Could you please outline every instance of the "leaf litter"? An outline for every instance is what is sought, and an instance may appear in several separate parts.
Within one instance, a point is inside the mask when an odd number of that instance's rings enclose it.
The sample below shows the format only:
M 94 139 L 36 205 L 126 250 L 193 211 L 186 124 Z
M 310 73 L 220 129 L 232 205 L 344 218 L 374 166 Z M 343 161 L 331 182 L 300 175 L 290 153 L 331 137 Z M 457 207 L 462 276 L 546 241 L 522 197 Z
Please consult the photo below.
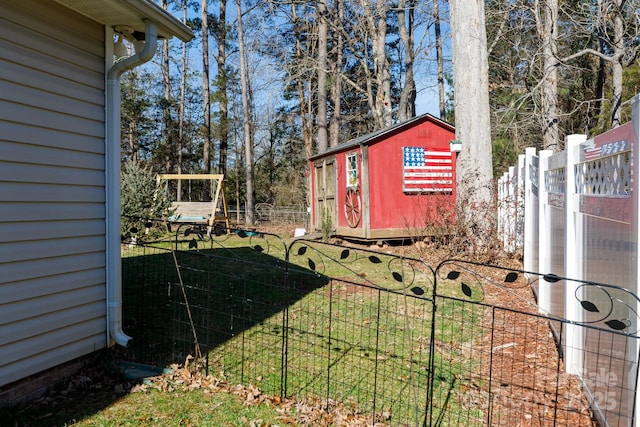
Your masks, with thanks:
M 373 421 L 371 415 L 363 412 L 354 405 L 340 402 L 332 399 L 307 398 L 301 399 L 293 397 L 287 398 L 265 394 L 255 385 L 232 384 L 224 379 L 224 373 L 220 372 L 220 377 L 190 370 L 188 358 L 184 365 L 172 364 L 169 372 L 155 377 L 148 378 L 148 381 L 134 385 L 131 389 L 131 393 L 147 393 L 153 390 L 157 390 L 164 393 L 179 393 L 199 390 L 205 394 L 226 393 L 236 396 L 246 406 L 253 406 L 264 405 L 273 407 L 278 414 L 277 420 L 250 420 L 243 416 L 243 422 L 250 427 L 274 427 L 282 425 L 291 426 L 333 426 L 356 427 L 389 427 L 387 423 L 391 417 L 390 413 L 384 412 Z

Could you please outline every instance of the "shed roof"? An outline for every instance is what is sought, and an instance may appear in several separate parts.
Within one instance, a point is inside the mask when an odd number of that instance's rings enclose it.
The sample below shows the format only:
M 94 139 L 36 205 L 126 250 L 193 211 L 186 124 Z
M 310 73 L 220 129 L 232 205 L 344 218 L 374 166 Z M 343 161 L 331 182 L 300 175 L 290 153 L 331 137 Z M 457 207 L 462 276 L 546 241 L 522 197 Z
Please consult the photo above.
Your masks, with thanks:
M 120 26 L 132 28 L 134 37 L 139 33 L 144 36 L 144 20 L 148 19 L 156 24 L 159 38 L 169 39 L 175 36 L 185 42 L 191 40 L 194 36 L 191 30 L 170 14 L 152 1 L 145 0 L 56 0 L 57 2 L 106 26 Z
M 390 127 L 363 135 L 330 148 L 324 152 L 311 156 L 308 160 L 313 160 L 319 158 L 357 146 L 362 145 L 369 145 L 389 136 L 400 132 L 408 128 L 415 126 L 424 122 L 429 121 L 441 127 L 449 130 L 453 132 L 455 130 L 454 126 L 430 114 L 427 113 L 422 115 L 414 117 L 404 122 L 396 124 Z

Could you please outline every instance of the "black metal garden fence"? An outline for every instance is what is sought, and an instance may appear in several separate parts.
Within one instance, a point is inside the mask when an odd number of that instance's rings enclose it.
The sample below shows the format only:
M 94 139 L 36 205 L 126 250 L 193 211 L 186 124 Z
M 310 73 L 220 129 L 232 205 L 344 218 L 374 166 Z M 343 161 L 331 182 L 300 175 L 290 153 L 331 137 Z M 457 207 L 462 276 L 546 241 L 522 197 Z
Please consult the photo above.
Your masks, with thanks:
M 202 226 L 182 224 L 171 241 L 123 246 L 123 274 L 125 329 L 134 339 L 123 355 L 131 360 L 163 366 L 193 358 L 192 364 L 232 382 L 257 385 L 265 393 L 287 397 L 313 397 L 355 406 L 381 425 L 581 425 L 597 422 L 618 426 L 632 425 L 635 413 L 639 347 L 637 329 L 638 298 L 631 292 L 606 284 L 580 283 L 584 288 L 576 297 L 585 311 L 579 321 L 552 317 L 539 311 L 532 302 L 531 282 L 561 285 L 569 279 L 459 260 L 445 260 L 433 268 L 420 260 L 358 248 L 301 239 L 286 241 L 273 234 L 234 229 L 208 237 Z

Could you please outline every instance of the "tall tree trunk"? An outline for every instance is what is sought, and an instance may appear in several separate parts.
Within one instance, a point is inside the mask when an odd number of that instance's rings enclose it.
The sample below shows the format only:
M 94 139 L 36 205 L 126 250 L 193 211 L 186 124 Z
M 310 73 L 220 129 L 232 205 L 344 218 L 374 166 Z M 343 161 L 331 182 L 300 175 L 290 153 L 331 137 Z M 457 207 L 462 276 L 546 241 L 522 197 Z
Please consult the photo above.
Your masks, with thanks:
M 612 85 L 613 93 L 612 98 L 611 125 L 612 129 L 621 125 L 621 111 L 622 97 L 623 75 L 623 61 L 625 54 L 625 43 L 623 13 L 623 6 L 626 0 L 614 0 L 614 5 L 615 9 L 613 19 L 614 31 L 612 67 Z
M 129 149 L 131 153 L 131 159 L 137 162 L 140 158 L 140 154 L 139 143 L 137 136 L 137 120 L 134 118 L 132 118 L 129 123 L 128 130 L 128 137 Z
M 166 146 L 164 147 L 165 169 L 166 173 L 172 173 L 172 167 L 174 151 L 173 130 L 171 112 L 171 98 L 170 91 L 171 87 L 169 73 L 168 40 L 164 40 L 163 45 L 163 64 L 162 68 L 163 78 L 163 116 L 165 139 Z
M 607 69 L 607 61 L 602 56 L 598 56 L 598 64 L 597 81 L 595 90 L 596 94 L 595 93 L 596 99 L 594 109 L 594 115 L 598 118 L 597 127 L 604 130 L 605 124 L 605 118 L 602 112 L 602 108 L 605 95 L 605 88 Z M 597 31 L 598 35 L 598 52 L 604 55 L 605 46 L 604 39 L 604 34 L 601 28 L 599 26 Z
M 236 222 L 240 225 L 241 215 L 241 180 L 240 178 L 241 174 L 240 167 L 242 160 L 242 151 L 241 146 L 239 149 L 237 138 L 235 138 L 234 148 L 236 161 L 234 162 L 235 184 L 236 210 Z
M 243 115 L 243 129 L 245 149 L 246 177 L 246 197 L 245 222 L 247 226 L 255 225 L 254 204 L 254 189 L 253 146 L 252 121 L 252 112 L 249 94 L 249 87 L 248 70 L 246 62 L 246 57 L 244 37 L 243 32 L 242 15 L 241 0 L 236 0 L 236 9 L 238 20 L 238 27 L 239 59 L 240 70 L 242 99 Z
M 226 24 L 226 0 L 219 0 L 219 21 L 216 35 L 218 48 L 216 57 L 218 73 L 218 96 L 220 121 L 219 128 L 219 133 L 220 149 L 219 156 L 218 173 L 222 174 L 226 174 L 227 167 L 228 147 L 229 132 L 228 115 L 227 81 L 226 66 L 226 37 L 227 33 Z
M 340 137 L 341 104 L 342 88 L 342 84 L 343 50 L 343 35 L 338 31 L 336 35 L 335 48 L 336 52 L 332 75 L 333 79 L 333 84 L 331 90 L 331 103 L 333 106 L 333 111 L 330 118 L 329 129 L 329 146 L 332 147 L 338 145 Z M 336 0 L 337 18 L 338 22 L 344 21 L 344 5 L 343 0 Z
M 464 214 L 464 220 L 474 218 L 473 226 L 477 239 L 482 240 L 483 236 L 488 236 L 491 225 L 492 211 L 487 211 L 492 206 L 492 156 L 488 80 L 488 57 L 485 22 L 484 0 L 450 0 L 450 15 L 452 38 L 452 58 L 453 62 L 456 138 L 462 142 L 462 148 L 457 161 L 457 199 L 460 213 Z M 478 215 L 478 212 L 487 212 L 490 216 Z
M 317 71 L 317 133 L 318 151 L 323 152 L 328 148 L 327 109 L 327 59 L 328 27 L 327 16 L 328 12 L 327 7 L 327 0 L 318 0 L 317 4 L 318 18 L 318 48 Z
M 435 34 L 437 69 L 437 79 L 439 114 L 441 119 L 444 119 L 446 114 L 445 91 L 444 68 L 444 60 L 442 39 L 440 23 L 439 2 L 441 0 L 434 0 L 433 5 L 434 28 Z
M 298 97 L 300 109 L 299 109 L 302 127 L 304 150 L 305 159 L 311 157 L 314 153 L 312 127 L 310 117 L 310 112 L 307 111 L 309 103 L 305 96 L 304 83 L 301 71 L 297 80 Z M 303 58 L 301 40 L 303 36 L 301 33 L 299 24 L 297 24 L 298 20 L 296 7 L 296 3 L 292 1 L 291 5 L 293 22 L 295 22 L 294 28 L 295 38 L 295 56 L 300 68 L 302 68 Z
M 127 151 L 130 153 L 130 159 L 137 162 L 140 158 L 140 146 L 137 132 L 138 126 L 138 112 L 132 110 L 129 120 L 126 139 L 128 147 Z M 125 89 L 128 93 L 128 98 L 133 100 L 136 95 L 134 89 L 138 83 L 135 73 L 130 72 L 130 73 L 125 74 L 125 78 L 128 80 Z
M 377 123 L 378 128 L 382 129 L 391 126 L 391 114 L 392 110 L 391 99 L 391 89 L 389 64 L 386 53 L 387 18 L 388 6 L 386 0 L 377 0 L 374 11 L 368 5 L 364 8 L 365 17 L 368 23 L 369 29 L 372 39 L 373 60 L 375 73 L 375 87 L 374 104 L 372 112 Z
M 203 71 L 203 106 L 204 110 L 203 119 L 203 132 L 204 136 L 203 155 L 203 172 L 206 174 L 211 172 L 211 148 L 212 144 L 211 133 L 211 117 L 210 96 L 209 79 L 210 75 L 209 64 L 209 49 L 208 36 L 209 32 L 208 23 L 208 4 L 207 0 L 201 0 L 201 7 L 202 31 L 202 49 Z M 204 200 L 210 200 L 209 188 L 205 185 L 204 196 Z
M 415 56 L 414 49 L 414 42 L 413 29 L 415 0 L 409 0 L 407 5 L 407 0 L 399 0 L 398 5 L 398 25 L 399 35 L 403 45 L 405 54 L 404 62 L 405 74 L 405 81 L 401 92 L 398 110 L 398 118 L 401 123 L 416 115 L 415 107 L 416 89 L 415 83 L 413 66 Z M 437 0 L 433 2 L 436 8 Z
M 559 141 L 558 96 L 557 47 L 556 41 L 557 33 L 558 7 L 558 0 L 545 0 L 540 3 L 543 10 L 536 10 L 538 34 L 542 43 L 543 65 L 542 97 L 543 117 L 541 118 L 543 138 L 543 145 L 544 149 L 553 150 L 560 150 Z
M 163 107 L 162 105 L 165 138 L 164 157 L 165 169 L 166 173 L 172 173 L 173 171 L 174 140 L 173 136 L 174 136 L 171 113 L 171 109 L 172 105 L 171 100 L 170 63 L 169 56 L 169 40 L 164 40 L 162 44 L 162 63 L 163 87 Z M 162 0 L 161 6 L 164 10 L 168 9 L 167 0 Z
M 179 174 L 183 173 L 183 155 L 185 134 L 184 136 L 185 106 L 186 87 L 187 77 L 187 48 L 186 43 L 182 42 L 182 55 L 181 64 L 182 62 L 179 108 L 178 115 L 178 126 L 177 169 L 177 173 Z M 183 18 L 183 23 L 186 24 L 187 20 L 187 0 L 183 0 L 182 6 Z M 182 185 L 181 180 L 177 180 L 177 197 L 176 201 L 181 201 Z
M 310 100 L 307 100 L 305 96 L 303 74 L 301 71 L 297 80 L 297 85 L 299 104 L 299 108 L 302 130 L 304 153 L 306 159 L 310 158 L 314 153 L 314 149 L 311 114 L 308 107 Z M 294 23 L 295 45 L 295 56 L 300 68 L 302 67 L 303 56 L 301 42 L 302 36 L 298 22 L 296 3 L 292 1 L 291 5 L 292 19 Z M 312 196 L 310 191 L 311 185 L 310 186 L 312 172 L 308 168 L 307 162 L 306 178 L 307 184 L 306 186 L 307 190 L 306 198 L 307 206 L 311 206 Z
M 391 100 L 391 78 L 390 65 L 386 53 L 387 17 L 389 6 L 386 0 L 378 0 L 377 9 L 378 16 L 377 37 L 378 49 L 375 55 L 378 63 L 378 72 L 379 86 L 382 90 L 381 98 L 382 102 L 382 123 L 384 128 L 390 127 L 392 123 L 392 112 L 393 108 Z

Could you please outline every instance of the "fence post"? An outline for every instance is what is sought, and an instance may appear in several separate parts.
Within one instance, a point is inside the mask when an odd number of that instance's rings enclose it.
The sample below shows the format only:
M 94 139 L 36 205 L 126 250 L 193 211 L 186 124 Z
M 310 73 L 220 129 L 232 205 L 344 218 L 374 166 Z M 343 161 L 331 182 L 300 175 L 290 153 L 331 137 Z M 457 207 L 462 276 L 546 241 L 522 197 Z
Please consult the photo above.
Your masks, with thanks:
M 516 234 L 515 236 L 516 210 L 515 185 L 514 181 L 515 173 L 515 166 L 510 166 L 504 183 L 505 187 L 505 214 L 504 233 L 505 239 L 504 246 L 507 253 L 513 253 L 515 249 L 515 242 Z
M 638 262 L 638 244 L 640 244 L 640 198 L 638 194 L 638 179 L 635 177 L 640 177 L 640 161 L 636 161 L 639 157 L 638 149 L 640 148 L 640 93 L 632 98 L 631 102 L 632 106 L 632 118 L 635 136 L 632 147 L 632 155 L 635 159 L 632 163 L 632 169 L 631 173 L 634 178 L 630 189 L 632 197 L 632 229 L 633 235 L 632 240 L 636 245 L 634 257 L 635 261 L 634 272 L 634 278 L 635 288 L 630 289 L 637 295 L 639 290 L 638 281 L 640 278 L 640 262 Z M 636 381 L 635 388 L 635 412 L 637 418 L 640 413 L 640 394 L 637 389 L 638 385 L 638 364 L 640 360 L 635 360 L 636 372 L 633 372 Z M 631 350 L 635 357 L 639 357 L 638 340 L 635 340 L 636 348 Z M 636 302 L 636 313 L 640 313 L 640 302 Z
M 580 161 L 579 152 L 580 144 L 586 140 L 586 135 L 567 135 L 565 143 L 566 160 L 565 187 L 565 213 L 566 217 L 564 243 L 565 247 L 565 258 L 564 263 L 565 277 L 577 280 L 582 279 L 583 265 L 583 237 L 584 233 L 582 217 L 579 207 L 579 195 L 576 190 L 575 179 L 575 167 Z M 583 371 L 583 328 L 572 323 L 566 323 L 566 359 L 565 366 L 567 373 L 581 375 Z M 579 302 L 583 299 L 576 295 L 578 291 L 578 282 L 571 280 L 565 280 L 565 298 L 564 317 L 568 320 L 580 323 L 582 319 L 582 309 Z
M 537 180 L 538 172 L 538 165 L 533 163 L 536 155 L 536 150 L 533 146 L 525 149 L 525 164 L 523 177 L 524 185 L 524 243 L 523 247 L 524 255 L 523 263 L 525 271 L 539 271 L 539 267 L 534 261 L 539 255 L 533 251 L 539 247 L 533 243 L 538 240 L 537 229 L 539 208 L 536 202 L 538 198 L 538 184 Z
M 498 214 L 498 222 L 497 226 L 498 238 L 502 243 L 504 248 L 506 241 L 504 228 L 505 214 L 505 210 L 504 206 L 505 202 L 505 183 L 507 172 L 504 172 L 502 176 L 498 180 L 498 204 L 497 208 Z
M 551 229 L 550 221 L 547 214 L 546 206 L 548 203 L 548 190 L 545 183 L 545 172 L 548 168 L 548 161 L 553 153 L 551 150 L 541 150 L 539 154 L 538 184 L 539 206 L 539 226 L 538 230 L 539 236 L 539 252 L 538 256 L 539 264 L 539 271 L 543 274 L 551 273 L 551 261 L 550 257 L 551 249 L 551 243 L 550 239 Z M 540 279 L 538 286 L 538 301 L 539 311 L 544 314 L 550 314 L 551 310 L 550 291 L 550 284 Z
M 526 178 L 525 171 L 525 154 L 518 155 L 518 164 L 516 176 L 516 182 L 514 187 L 515 191 L 516 211 L 515 234 L 516 241 L 515 242 L 515 251 L 522 251 L 524 244 L 524 205 L 525 201 L 524 196 L 524 183 Z

